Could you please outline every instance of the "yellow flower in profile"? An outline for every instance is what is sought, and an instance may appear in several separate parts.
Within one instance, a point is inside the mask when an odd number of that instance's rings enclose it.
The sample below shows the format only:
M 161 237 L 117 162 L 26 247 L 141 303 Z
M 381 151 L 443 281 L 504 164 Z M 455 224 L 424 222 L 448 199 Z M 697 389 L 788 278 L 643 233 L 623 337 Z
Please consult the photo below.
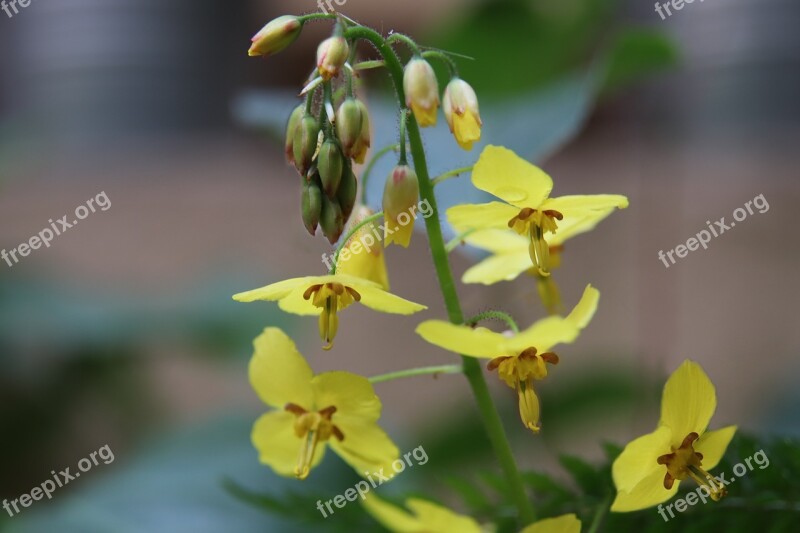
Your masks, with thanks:
M 490 193 L 504 201 L 481 204 L 470 204 L 455 206 L 446 211 L 448 218 L 454 226 L 470 229 L 498 229 L 511 228 L 519 234 L 527 237 L 529 244 L 529 256 L 533 265 L 542 276 L 549 276 L 550 262 L 548 234 L 555 234 L 561 225 L 572 225 L 572 218 L 583 219 L 588 215 L 629 206 L 627 198 L 619 195 L 580 195 L 549 198 L 554 183 L 551 178 L 539 168 L 522 159 L 509 149 L 487 145 L 473 171 L 472 182 L 477 188 Z
M 264 402 L 275 409 L 261 416 L 253 426 L 252 441 L 259 454 L 260 461 L 269 466 L 279 475 L 305 479 L 313 467 L 321 462 L 327 444 L 360 475 L 386 468 L 399 457 L 399 450 L 377 423 L 383 407 L 367 378 L 346 372 L 328 372 L 315 376 L 291 339 L 279 328 L 267 328 L 254 342 L 255 351 L 249 366 L 249 376 L 252 387 Z
M 376 282 L 385 292 L 390 290 L 388 275 L 383 247 L 379 242 L 376 246 L 376 240 L 372 231 L 374 227 L 372 224 L 366 224 L 355 233 L 345 245 L 340 254 L 336 272 Z M 354 227 L 368 217 L 374 214 L 373 210 L 361 204 L 355 210 L 351 218 L 350 227 Z
M 406 500 L 405 504 L 410 513 L 371 494 L 362 503 L 369 514 L 390 531 L 397 533 L 480 533 L 491 529 L 482 527 L 479 523 L 470 517 L 458 514 L 447 508 L 424 500 L 413 498 Z M 580 533 L 581 523 L 574 514 L 570 514 L 538 521 L 524 528 L 520 533 Z
M 338 329 L 338 312 L 356 302 L 377 311 L 394 314 L 409 315 L 425 309 L 427 307 L 404 299 L 383 290 L 378 283 L 350 275 L 337 273 L 323 276 L 312 276 L 289 279 L 257 289 L 236 294 L 233 299 L 240 302 L 267 301 L 278 301 L 280 308 L 286 312 L 301 315 L 319 315 L 319 330 L 321 339 L 327 343 L 323 348 L 327 350 L 331 348 Z
M 483 327 L 474 328 L 464 325 L 455 325 L 444 321 L 434 320 L 424 322 L 417 327 L 416 332 L 430 343 L 462 355 L 490 359 L 487 368 L 491 371 L 497 370 L 499 377 L 510 387 L 516 389 L 518 395 L 520 416 L 524 426 L 537 434 L 540 430 L 540 403 L 533 386 L 534 380 L 543 380 L 548 374 L 546 363 L 558 364 L 559 356 L 550 351 L 555 345 L 573 342 L 595 314 L 599 298 L 599 292 L 589 284 L 585 290 L 581 300 L 567 317 L 552 316 L 538 321 L 524 331 L 509 335 L 495 332 Z
M 472 150 L 474 143 L 480 141 L 482 121 L 480 117 L 478 98 L 474 90 L 467 82 L 459 78 L 454 78 L 448 85 L 444 93 L 443 106 L 444 113 L 450 129 L 460 146 L 467 151 Z
M 708 424 L 716 409 L 716 395 L 714 386 L 699 364 L 686 360 L 669 378 L 664 388 L 661 407 L 661 418 L 656 430 L 629 443 L 614 463 L 612 469 L 613 478 L 618 492 L 610 510 L 617 512 L 635 511 L 657 505 L 671 498 L 677 492 L 680 481 L 690 478 L 699 484 L 714 501 L 718 500 L 727 493 L 722 482 L 716 480 L 707 472 L 718 464 L 736 431 L 736 425 L 713 431 L 706 431 Z

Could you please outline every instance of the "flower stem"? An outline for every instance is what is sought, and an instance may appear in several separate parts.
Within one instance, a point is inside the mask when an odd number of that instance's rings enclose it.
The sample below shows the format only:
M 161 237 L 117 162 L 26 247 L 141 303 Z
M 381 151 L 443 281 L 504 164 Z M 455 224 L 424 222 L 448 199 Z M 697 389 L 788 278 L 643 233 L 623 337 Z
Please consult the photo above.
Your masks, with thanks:
M 434 187 L 440 183 L 447 180 L 458 176 L 464 173 L 472 171 L 474 167 L 472 166 L 456 169 L 443 173 L 432 180 L 432 184 Z
M 443 365 L 437 366 L 415 368 L 378 375 L 369 378 L 370 383 L 379 383 L 407 377 L 434 374 L 453 374 L 462 373 L 463 369 L 461 365 Z
M 509 314 L 501 311 L 489 310 L 473 317 L 467 321 L 467 324 L 472 325 L 484 320 L 498 319 L 507 323 L 507 324 L 514 333 L 519 333 L 519 328 L 512 316 Z
M 473 233 L 478 231 L 476 227 L 465 231 L 459 234 L 446 244 L 446 252 L 450 253 L 463 243 L 464 239 Z
M 400 144 L 391 144 L 374 153 L 362 174 L 361 181 L 361 203 L 366 205 L 366 195 L 368 178 L 369 178 L 376 164 L 383 156 L 392 151 L 400 151 Z
M 590 526 L 587 533 L 596 533 L 599 529 L 611 504 L 612 499 L 614 495 L 610 495 L 600 504 L 596 510 L 594 517 Z
M 434 264 L 450 321 L 455 324 L 463 324 L 463 315 L 449 262 L 438 214 L 438 209 L 429 174 L 420 129 L 412 113 L 408 118 L 407 127 L 412 156 L 419 183 L 420 195 L 423 200 L 427 200 L 431 208 L 432 215 L 424 218 Z M 476 359 L 462 356 L 463 371 L 472 389 L 486 430 L 515 501 L 522 523 L 529 524 L 535 521 L 535 513 L 527 495 L 523 481 L 517 466 L 503 426 L 490 394 L 479 363 Z M 406 101 L 403 86 L 403 67 L 394 51 L 380 34 L 370 28 L 361 26 L 348 29 L 346 34 L 349 39 L 365 39 L 374 45 L 383 57 L 392 78 L 398 99 L 401 104 Z
M 383 217 L 383 212 L 381 211 L 365 218 L 348 231 L 343 238 L 341 238 L 334 254 L 333 263 L 330 274 L 335 274 L 337 268 L 339 256 L 342 250 L 347 243 L 356 232 L 366 225 L 378 219 Z

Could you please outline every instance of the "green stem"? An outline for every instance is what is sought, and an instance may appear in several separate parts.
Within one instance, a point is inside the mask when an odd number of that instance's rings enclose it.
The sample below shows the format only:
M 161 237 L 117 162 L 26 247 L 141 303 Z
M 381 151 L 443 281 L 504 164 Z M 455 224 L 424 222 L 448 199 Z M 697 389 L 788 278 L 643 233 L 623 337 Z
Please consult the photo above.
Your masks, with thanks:
M 343 238 L 340 239 L 334 254 L 333 263 L 330 274 L 335 274 L 336 272 L 339 256 L 343 248 L 356 232 L 366 225 L 378 219 L 383 217 L 383 212 L 379 212 L 365 218 L 348 231 Z
M 600 504 L 596 510 L 594 517 L 590 526 L 587 533 L 596 533 L 599 529 L 611 504 L 614 495 L 610 495 Z
M 407 124 L 409 113 L 407 109 L 403 109 L 400 114 L 400 123 L 399 132 L 400 140 L 399 144 L 400 148 L 400 155 L 398 164 L 402 166 L 407 165 L 407 151 L 406 147 L 407 133 Z
M 301 24 L 308 22 L 320 20 L 331 19 L 336 19 L 336 14 L 316 13 L 312 13 L 296 17 L 300 20 Z
M 448 254 L 450 253 L 462 244 L 463 240 L 470 235 L 478 230 L 477 228 L 473 228 L 465 231 L 459 234 L 446 244 L 446 250 Z
M 369 379 L 370 383 L 379 383 L 407 377 L 434 374 L 453 374 L 462 373 L 463 369 L 461 365 L 443 365 L 437 366 L 415 368 L 374 376 Z
M 426 51 L 422 53 L 422 57 L 426 59 L 437 59 L 445 63 L 450 71 L 451 77 L 458 77 L 458 71 L 456 63 L 449 57 L 445 54 L 439 51 Z
M 434 187 L 442 182 L 455 177 L 459 176 L 464 173 L 471 172 L 474 168 L 474 166 L 470 166 L 452 170 L 444 173 L 438 176 L 431 181 Z
M 472 325 L 476 324 L 484 320 L 490 320 L 494 319 L 504 321 L 514 333 L 519 333 L 518 325 L 510 314 L 501 311 L 489 310 L 473 317 L 467 321 L 467 324 Z
M 441 229 L 436 200 L 430 180 L 420 129 L 413 115 L 409 115 L 407 126 L 413 161 L 418 178 L 421 198 L 430 204 L 432 215 L 424 218 L 434 264 L 450 321 L 455 324 L 463 324 L 463 316 Z M 481 365 L 476 359 L 462 356 L 463 369 L 474 395 L 486 430 L 496 455 L 513 495 L 523 523 L 529 524 L 535 521 L 535 513 L 529 499 L 500 418 L 497 412 L 482 373 Z M 374 45 L 383 57 L 393 81 L 398 99 L 401 103 L 406 101 L 403 86 L 403 67 L 393 50 L 379 33 L 367 27 L 355 27 L 347 30 L 347 37 L 351 39 L 365 39 Z
M 406 35 L 399 33 L 392 33 L 389 37 L 385 39 L 385 42 L 390 45 L 396 42 L 401 42 L 407 45 L 414 55 L 422 55 L 418 45 L 413 39 Z
M 393 144 L 385 147 L 374 153 L 362 174 L 361 181 L 361 203 L 366 205 L 367 182 L 376 164 L 383 156 L 392 151 L 399 151 L 400 147 L 398 144 Z

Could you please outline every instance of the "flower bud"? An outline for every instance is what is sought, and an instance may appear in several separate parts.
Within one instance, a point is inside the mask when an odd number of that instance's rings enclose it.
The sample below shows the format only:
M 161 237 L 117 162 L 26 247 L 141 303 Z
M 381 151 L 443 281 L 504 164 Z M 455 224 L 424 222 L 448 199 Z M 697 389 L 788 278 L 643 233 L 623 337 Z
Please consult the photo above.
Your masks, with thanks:
M 342 177 L 337 194 L 337 200 L 342 210 L 343 219 L 346 221 L 349 219 L 354 207 L 356 201 L 358 186 L 357 178 L 353 172 L 351 166 L 348 161 L 342 173 Z
M 332 36 L 321 43 L 318 48 L 317 53 L 317 65 L 320 76 L 327 81 L 337 76 L 347 60 L 350 52 L 349 46 L 345 38 L 341 36 Z
M 319 132 L 319 124 L 317 119 L 310 115 L 306 114 L 301 120 L 295 131 L 293 146 L 294 162 L 297 169 L 304 177 L 311 166 L 317 147 Z
M 478 101 L 475 91 L 469 84 L 458 78 L 454 78 L 448 85 L 444 93 L 443 110 L 451 131 L 462 148 L 468 151 L 472 149 L 473 143 L 480 140 L 482 122 L 480 117 Z
M 435 126 L 437 119 L 437 110 L 440 103 L 438 82 L 434 71 L 430 64 L 424 59 L 418 57 L 411 60 L 405 68 L 404 77 L 404 88 L 406 96 L 406 104 L 413 112 L 416 119 L 421 127 Z
M 294 143 L 295 133 L 302 119 L 305 112 L 305 106 L 302 104 L 296 107 L 289 117 L 286 128 L 285 151 L 288 163 L 295 164 L 294 153 Z
M 419 187 L 416 173 L 408 165 L 399 165 L 391 172 L 386 181 L 383 198 L 383 208 L 385 220 L 385 247 L 393 242 L 404 247 L 408 247 L 413 232 L 415 208 L 419 200 Z
M 361 126 L 359 139 L 354 147 L 352 158 L 357 164 L 363 164 L 367 153 L 371 145 L 370 126 L 369 112 L 364 102 L 358 101 L 359 108 L 361 109 Z
M 344 155 L 350 158 L 353 158 L 354 147 L 360 139 L 362 124 L 362 111 L 356 99 L 351 97 L 344 100 L 338 109 L 336 115 L 336 124 L 337 136 L 341 142 Z
M 303 24 L 296 16 L 286 15 L 277 18 L 265 25 L 252 39 L 252 45 L 248 52 L 248 56 L 269 56 L 278 53 L 293 43 L 301 33 Z
M 344 163 L 343 157 L 340 149 L 336 141 L 332 139 L 328 139 L 323 142 L 320 150 L 317 162 L 322 185 L 324 191 L 329 198 L 335 198 L 341 181 Z
M 341 208 L 336 200 L 332 200 L 322 194 L 322 209 L 320 223 L 324 234 L 332 245 L 336 243 L 342 234 L 344 227 L 344 221 Z
M 309 233 L 313 236 L 316 234 L 316 230 L 320 220 L 322 209 L 322 193 L 318 183 L 319 177 L 315 176 L 310 181 L 303 179 L 303 187 L 301 205 L 301 211 L 303 222 Z

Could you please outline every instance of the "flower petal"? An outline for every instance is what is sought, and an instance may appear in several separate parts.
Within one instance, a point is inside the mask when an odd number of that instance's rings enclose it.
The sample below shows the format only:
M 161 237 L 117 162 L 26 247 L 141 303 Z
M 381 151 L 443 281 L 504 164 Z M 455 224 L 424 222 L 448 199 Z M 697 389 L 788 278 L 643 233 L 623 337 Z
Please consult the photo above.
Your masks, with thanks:
M 472 112 L 468 111 L 461 115 L 454 116 L 454 135 L 459 145 L 464 149 L 468 151 L 472 150 L 474 142 L 480 141 L 481 137 L 481 125 L 477 117 Z
M 497 229 L 477 230 L 464 237 L 464 241 L 469 245 L 497 254 L 506 253 L 527 252 L 530 240 L 511 230 L 506 225 L 506 229 Z M 470 229 L 453 226 L 456 232 L 461 233 Z
M 487 192 L 519 208 L 529 207 L 534 209 L 539 207 L 549 195 L 553 186 L 553 181 L 544 171 L 523 159 L 507 148 L 489 145 L 484 149 L 473 171 L 472 182 L 477 188 Z
M 716 395 L 714 386 L 700 365 L 687 359 L 670 377 L 665 385 L 662 398 L 660 425 L 665 425 L 672 429 L 673 435 L 673 446 L 678 447 L 688 434 L 695 432 L 701 435 L 705 432 L 709 422 L 716 409 Z
M 447 210 L 446 215 L 451 225 L 462 228 L 469 229 L 477 228 L 482 229 L 509 229 L 508 222 L 513 218 L 518 215 L 520 210 L 508 204 L 497 202 L 491 202 L 482 204 L 465 204 L 453 206 Z
M 526 246 L 521 252 L 515 253 L 506 253 L 490 256 L 467 270 L 462 277 L 462 282 L 467 283 L 481 283 L 485 285 L 490 285 L 502 281 L 510 281 L 515 279 L 521 274 L 531 268 L 531 260 Z
M 311 369 L 290 338 L 279 328 L 269 327 L 254 340 L 255 351 L 249 365 L 249 378 L 252 387 L 265 403 L 279 409 L 283 409 L 287 403 L 293 403 L 309 410 L 313 407 L 311 381 L 313 374 Z
M 422 528 L 421 523 L 410 513 L 396 506 L 386 502 L 373 493 L 363 500 L 362 504 L 368 513 L 386 528 L 390 531 L 398 533 L 418 533 Z
M 611 209 L 600 210 L 583 213 L 579 215 L 565 215 L 564 219 L 558 222 L 558 228 L 555 234 L 547 235 L 547 241 L 550 246 L 557 246 L 574 237 L 592 230 L 602 221 L 614 212 L 617 208 L 609 208 Z
M 368 286 L 360 284 L 350 285 L 361 294 L 360 303 L 371 309 L 386 313 L 405 315 L 410 315 L 426 309 L 427 307 L 405 299 L 383 290 L 378 286 Z
M 629 492 L 623 491 L 619 491 L 611 507 L 611 511 L 616 512 L 627 512 L 640 510 L 660 504 L 668 500 L 678 492 L 680 481 L 675 481 L 671 489 L 665 489 L 663 483 L 666 470 L 663 466 L 662 470 L 654 471 L 649 475 L 643 479 Z
M 293 477 L 297 463 L 298 454 L 302 443 L 301 439 L 296 436 L 294 429 L 295 415 L 285 411 L 274 411 L 261 416 L 254 425 L 251 437 L 254 447 L 258 450 L 260 462 L 271 467 L 277 474 L 288 477 Z M 312 468 L 320 463 L 324 455 L 325 443 L 319 443 L 311 464 Z
M 576 325 L 580 329 L 585 328 L 591 320 L 595 313 L 598 305 L 600 294 L 598 290 L 590 285 L 587 285 L 579 302 L 565 319 Z
M 470 517 L 458 514 L 444 507 L 425 500 L 413 498 L 406 501 L 406 506 L 414 512 L 423 527 L 417 531 L 436 533 L 450 533 L 454 532 L 463 533 L 481 533 L 482 529 L 478 523 Z
M 581 521 L 577 518 L 575 514 L 568 514 L 557 517 L 540 520 L 524 528 L 520 533 L 580 533 L 581 529 Z
M 382 407 L 381 402 L 368 379 L 362 376 L 342 371 L 322 373 L 311 380 L 315 408 L 319 410 L 332 406 L 337 408 L 334 418 L 337 422 L 343 418 L 374 422 L 379 419 Z
M 643 480 L 655 472 L 660 472 L 663 489 L 663 476 L 667 473 L 666 467 L 657 463 L 658 457 L 671 452 L 670 442 L 673 435 L 669 428 L 661 426 L 651 433 L 637 438 L 628 444 L 614 462 L 612 468 L 612 473 L 615 485 L 618 491 L 630 492 Z
M 463 325 L 455 325 L 445 321 L 437 320 L 430 320 L 422 323 L 416 328 L 416 333 L 429 343 L 459 354 L 475 357 L 492 358 L 503 355 L 512 355 L 502 352 L 503 346 L 508 339 L 503 335 L 481 327 L 475 328 Z
M 605 211 L 609 209 L 618 208 L 623 209 L 628 207 L 629 203 L 627 197 L 620 195 L 597 194 L 599 195 L 570 195 L 547 199 L 543 204 L 541 210 L 555 210 L 561 212 L 566 218 L 571 213 L 581 213 L 595 211 Z
M 343 420 L 334 415 L 332 419 L 344 435 L 344 441 L 339 441 L 334 437 L 328 441 L 332 449 L 362 477 L 372 473 L 383 472 L 387 478 L 394 477 L 392 463 L 400 457 L 399 449 L 382 429 L 374 422 L 352 419 Z
M 240 302 L 251 302 L 259 300 L 275 301 L 285 297 L 294 290 L 303 286 L 310 285 L 314 277 L 304 277 L 300 278 L 294 278 L 271 284 L 261 288 L 239 293 L 234 295 L 233 299 Z
M 703 454 L 702 465 L 705 470 L 709 470 L 715 467 L 723 457 L 726 450 L 737 429 L 737 426 L 729 426 L 721 429 L 704 433 L 694 445 L 695 451 Z

